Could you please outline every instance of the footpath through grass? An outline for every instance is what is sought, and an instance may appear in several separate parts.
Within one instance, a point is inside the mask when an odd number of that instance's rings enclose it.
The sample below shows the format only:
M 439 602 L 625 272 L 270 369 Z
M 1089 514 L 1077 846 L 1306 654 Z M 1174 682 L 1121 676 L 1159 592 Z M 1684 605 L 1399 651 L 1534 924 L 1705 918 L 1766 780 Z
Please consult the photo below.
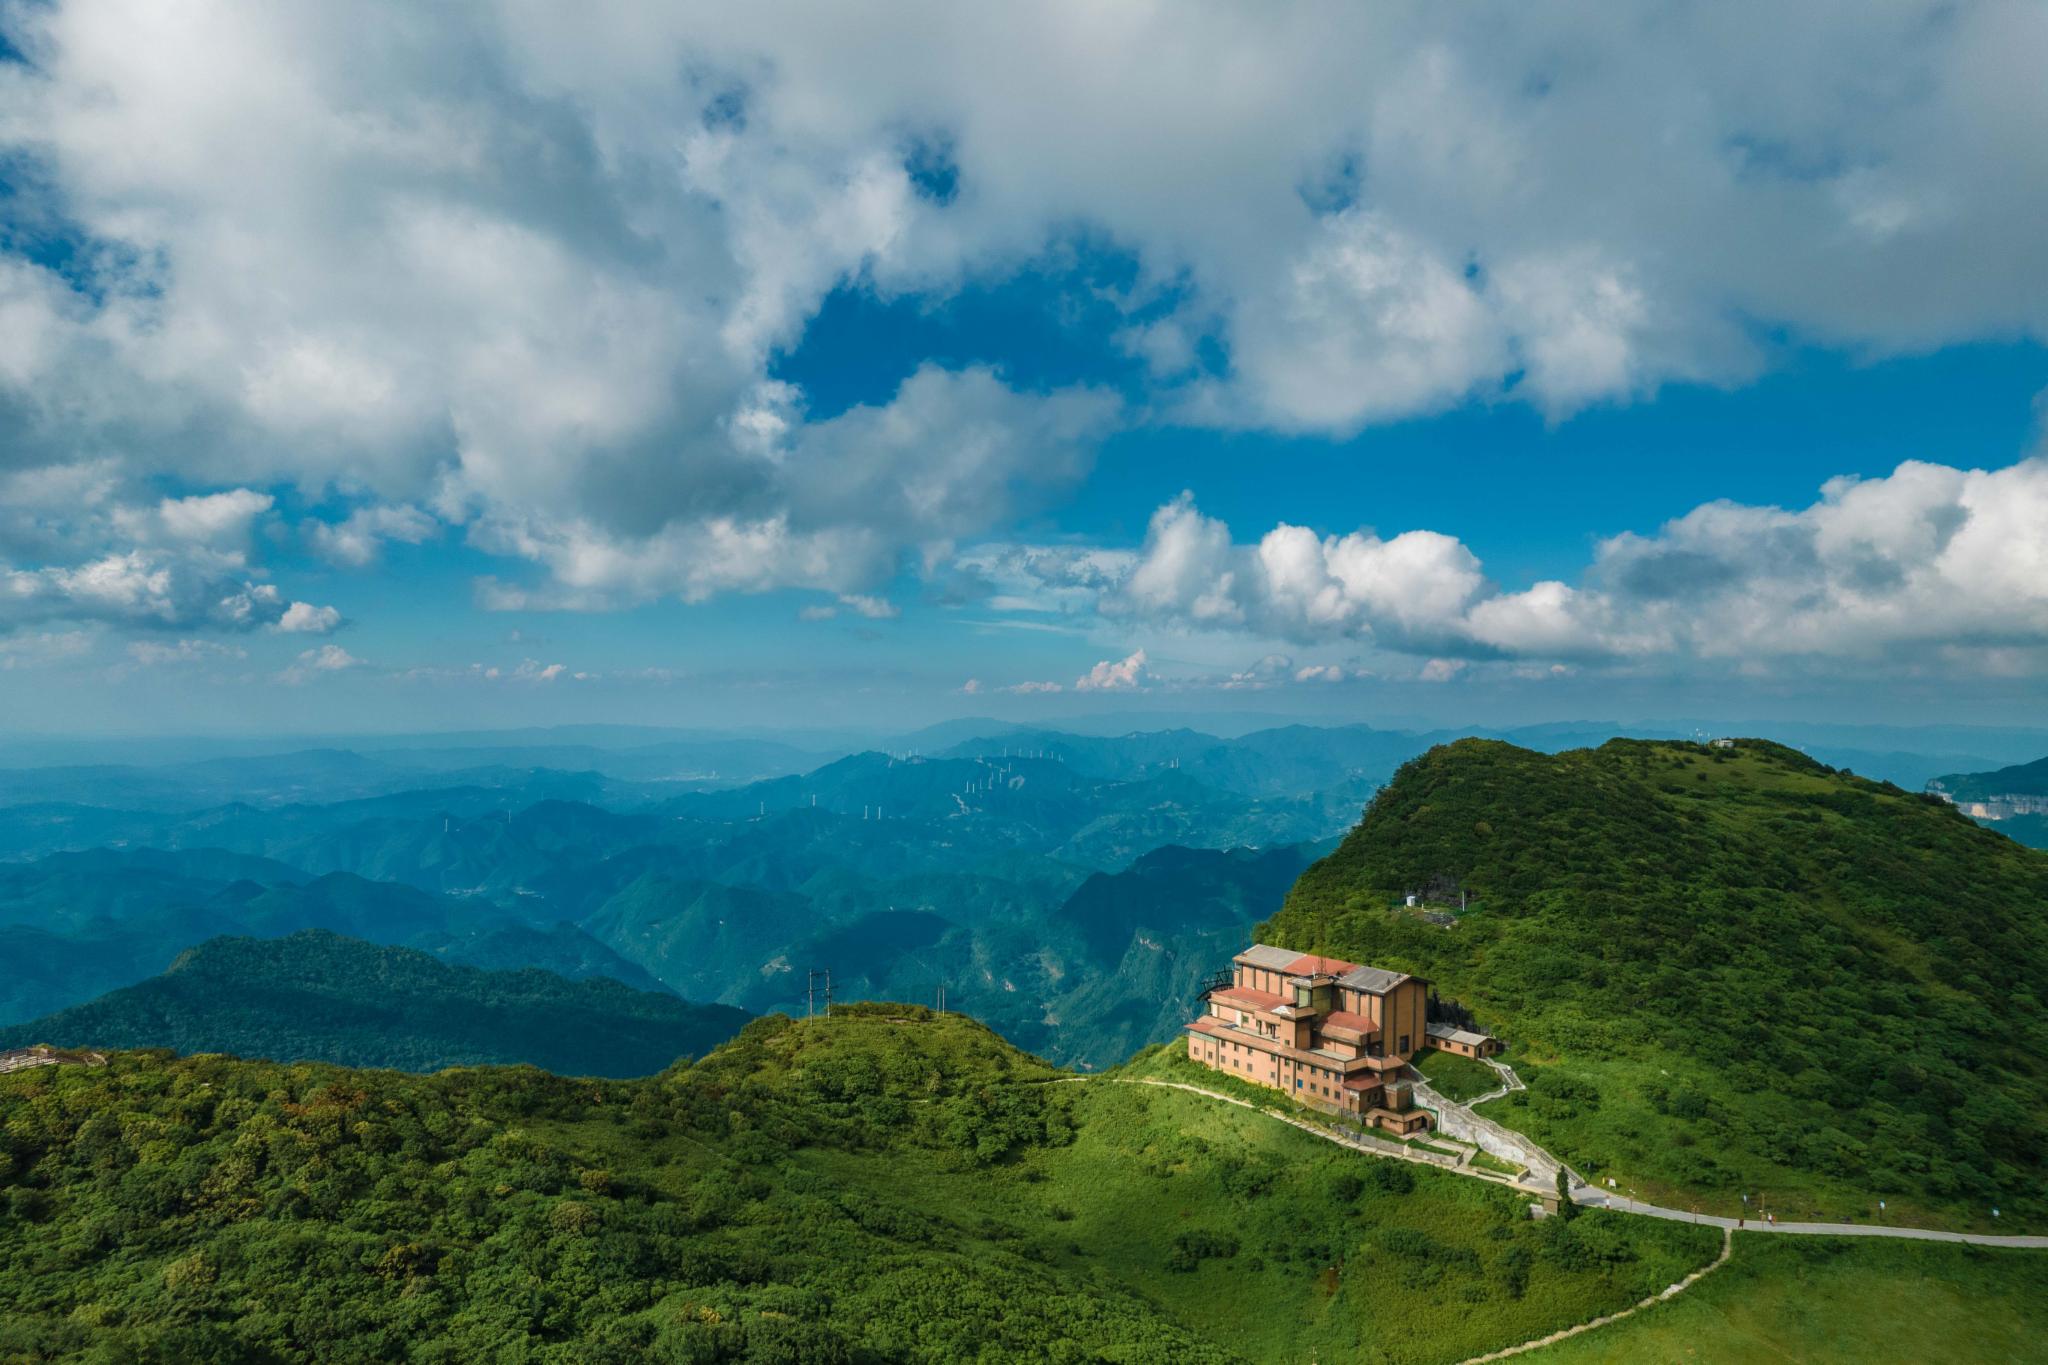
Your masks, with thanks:
M 1627 1320 L 1515 1358 L 1531 1365 L 1785 1365 L 1862 1365 L 1866 1362 L 1971 1362 L 1980 1365 L 2042 1361 L 2048 1334 L 2048 1253 L 1878 1239 L 1789 1237 L 1737 1233 L 1732 1260 L 1677 1298 L 1650 1307 Z
M 1163 1081 L 1193 1086 L 1242 1100 L 1254 1106 L 1335 1131 L 1352 1131 L 1329 1112 L 1300 1102 L 1287 1091 L 1253 1082 L 1231 1072 L 1217 1070 L 1189 1059 L 1183 1042 L 1173 1040 L 1135 1054 L 1126 1062 L 1103 1075 L 1122 1079 Z M 1390 1134 L 1374 1131 L 1369 1135 L 1396 1145 L 1415 1145 Z

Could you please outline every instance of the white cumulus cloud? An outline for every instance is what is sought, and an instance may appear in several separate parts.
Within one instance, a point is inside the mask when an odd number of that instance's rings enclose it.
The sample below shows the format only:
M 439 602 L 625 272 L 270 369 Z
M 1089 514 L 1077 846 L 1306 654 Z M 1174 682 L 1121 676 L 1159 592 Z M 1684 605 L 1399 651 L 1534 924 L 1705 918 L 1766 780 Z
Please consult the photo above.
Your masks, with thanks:
M 231 555 L 281 486 L 333 501 L 339 516 L 304 533 L 319 554 L 348 566 L 451 523 L 482 551 L 533 561 L 551 581 L 501 598 L 569 608 L 785 587 L 872 594 L 902 558 L 992 534 L 1019 511 L 1071 488 L 1123 411 L 1101 394 L 1018 389 L 992 371 L 926 368 L 891 399 L 820 421 L 777 369 L 834 289 L 921 301 L 1067 259 L 1077 241 L 1105 244 L 1128 264 L 1116 343 L 1144 360 L 1144 411 L 1172 420 L 1335 434 L 1472 400 L 1530 402 L 1552 419 L 1681 379 L 1736 383 L 1770 364 L 1769 334 L 1886 355 L 1985 337 L 2048 336 L 2048 161 L 2039 155 L 2048 13 L 2036 5 L 1926 1 L 1879 8 L 1734 2 L 1662 8 L 1621 23 L 1598 9 L 1190 4 L 1114 11 L 1076 4 L 932 10 L 907 1 L 792 17 L 784 7 L 625 3 L 591 15 L 524 5 L 168 6 L 144 0 L 60 0 L 7 10 L 0 143 L 23 214 L 68 238 L 66 266 L 0 247 L 0 470 L 78 468 L 77 484 L 190 488 L 104 555 L 184 543 Z M 1298 613 L 1321 633 L 1380 631 L 1417 645 L 1484 599 L 1450 543 L 1373 541 L 1311 552 L 1290 534 L 1271 547 L 1274 596 L 1149 565 L 1133 599 L 1217 627 Z M 1500 640 L 1599 634 L 1612 649 L 1661 624 L 1581 598 L 1490 612 Z M 81 568 L 30 519 L 0 512 L 0 545 L 19 572 Z M 951 188 L 935 194 L 912 167 L 938 156 Z M 1386 596 L 1422 579 L 1447 597 L 1411 604 Z M 1190 522 L 1185 554 L 1219 557 Z
M 1430 660 L 1424 677 L 1444 681 L 1453 661 L 1498 658 L 1578 660 L 1910 659 L 1952 649 L 1992 662 L 2002 651 L 2048 648 L 2048 456 L 1989 471 L 1908 461 L 1883 478 L 1832 480 L 1802 509 L 1709 502 L 1647 534 L 1625 533 L 1602 540 L 1575 582 L 1548 580 L 1508 592 L 1492 581 L 1469 546 L 1442 532 L 1413 530 L 1385 538 L 1367 530 L 1325 535 L 1284 523 L 1247 544 L 1184 495 L 1156 510 L 1140 550 L 1089 587 L 1087 607 L 1123 629 L 1143 625 L 1313 643 L 1346 638 Z M 977 563 L 1031 563 L 996 546 L 969 552 Z M 1314 664 L 1297 671 L 1300 681 L 1341 679 L 1341 667 Z M 1004 589 L 1027 609 L 1041 609 L 1028 590 Z M 1239 676 L 1238 686 L 1258 681 L 1255 670 Z
M 1120 660 L 1105 660 L 1097 662 L 1088 672 L 1076 680 L 1074 686 L 1076 691 L 1114 691 L 1135 690 L 1144 686 L 1148 680 L 1146 651 L 1142 647 Z
M 338 645 L 329 644 L 302 651 L 293 663 L 277 675 L 277 681 L 290 686 L 302 685 L 318 678 L 362 666 L 362 661 Z
M 431 515 L 412 505 L 367 505 L 354 510 L 338 524 L 312 520 L 305 524 L 305 534 L 316 552 L 334 564 L 359 568 L 375 563 L 385 542 L 420 544 L 438 534 L 439 525 Z
M 338 627 L 342 620 L 340 612 L 332 606 L 320 606 L 296 600 L 290 604 L 276 623 L 276 630 L 287 633 L 324 634 Z

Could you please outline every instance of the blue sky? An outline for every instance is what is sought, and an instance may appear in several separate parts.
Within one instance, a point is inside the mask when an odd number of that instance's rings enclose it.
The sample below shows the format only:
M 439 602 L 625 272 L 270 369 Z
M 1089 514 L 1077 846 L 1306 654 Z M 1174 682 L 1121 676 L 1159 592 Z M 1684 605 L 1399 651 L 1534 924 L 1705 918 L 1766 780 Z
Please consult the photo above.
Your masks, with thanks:
M 1692 716 L 2035 722 L 2048 655 L 2048 350 L 2048 173 L 2037 155 L 2048 22 L 2025 8 L 1676 7 L 1621 27 L 1569 9 L 1502 20 L 1283 7 L 1254 31 L 1228 6 L 1124 17 L 1062 7 L 934 25 L 914 4 L 822 19 L 625 6 L 597 27 L 492 5 L 295 12 L 0 5 L 0 705 L 16 731 L 400 730 L 619 718 L 683 724 L 914 723 L 951 715 L 1238 709 L 1360 720 Z

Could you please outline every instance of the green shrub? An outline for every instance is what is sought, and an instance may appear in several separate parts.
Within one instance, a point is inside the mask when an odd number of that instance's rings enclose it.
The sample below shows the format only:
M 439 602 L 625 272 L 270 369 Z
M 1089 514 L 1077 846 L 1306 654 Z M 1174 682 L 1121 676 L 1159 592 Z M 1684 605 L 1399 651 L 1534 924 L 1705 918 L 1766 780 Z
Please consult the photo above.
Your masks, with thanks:
M 1236 1238 L 1227 1235 L 1204 1231 L 1187 1231 L 1175 1235 L 1166 1263 L 1168 1269 L 1182 1273 L 1194 1271 L 1204 1259 L 1226 1259 L 1236 1256 L 1239 1248 Z

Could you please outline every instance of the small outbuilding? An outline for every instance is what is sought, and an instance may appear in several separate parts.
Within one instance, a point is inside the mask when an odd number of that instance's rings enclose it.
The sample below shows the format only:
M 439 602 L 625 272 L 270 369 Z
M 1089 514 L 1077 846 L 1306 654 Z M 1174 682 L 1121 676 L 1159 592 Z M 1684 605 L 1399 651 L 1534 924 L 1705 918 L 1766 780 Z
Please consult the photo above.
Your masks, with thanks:
M 1471 1029 L 1455 1027 L 1449 1023 L 1428 1023 L 1425 1031 L 1430 1044 L 1439 1050 L 1467 1057 L 1478 1058 L 1494 1056 L 1503 1050 L 1503 1044 L 1490 1034 Z

